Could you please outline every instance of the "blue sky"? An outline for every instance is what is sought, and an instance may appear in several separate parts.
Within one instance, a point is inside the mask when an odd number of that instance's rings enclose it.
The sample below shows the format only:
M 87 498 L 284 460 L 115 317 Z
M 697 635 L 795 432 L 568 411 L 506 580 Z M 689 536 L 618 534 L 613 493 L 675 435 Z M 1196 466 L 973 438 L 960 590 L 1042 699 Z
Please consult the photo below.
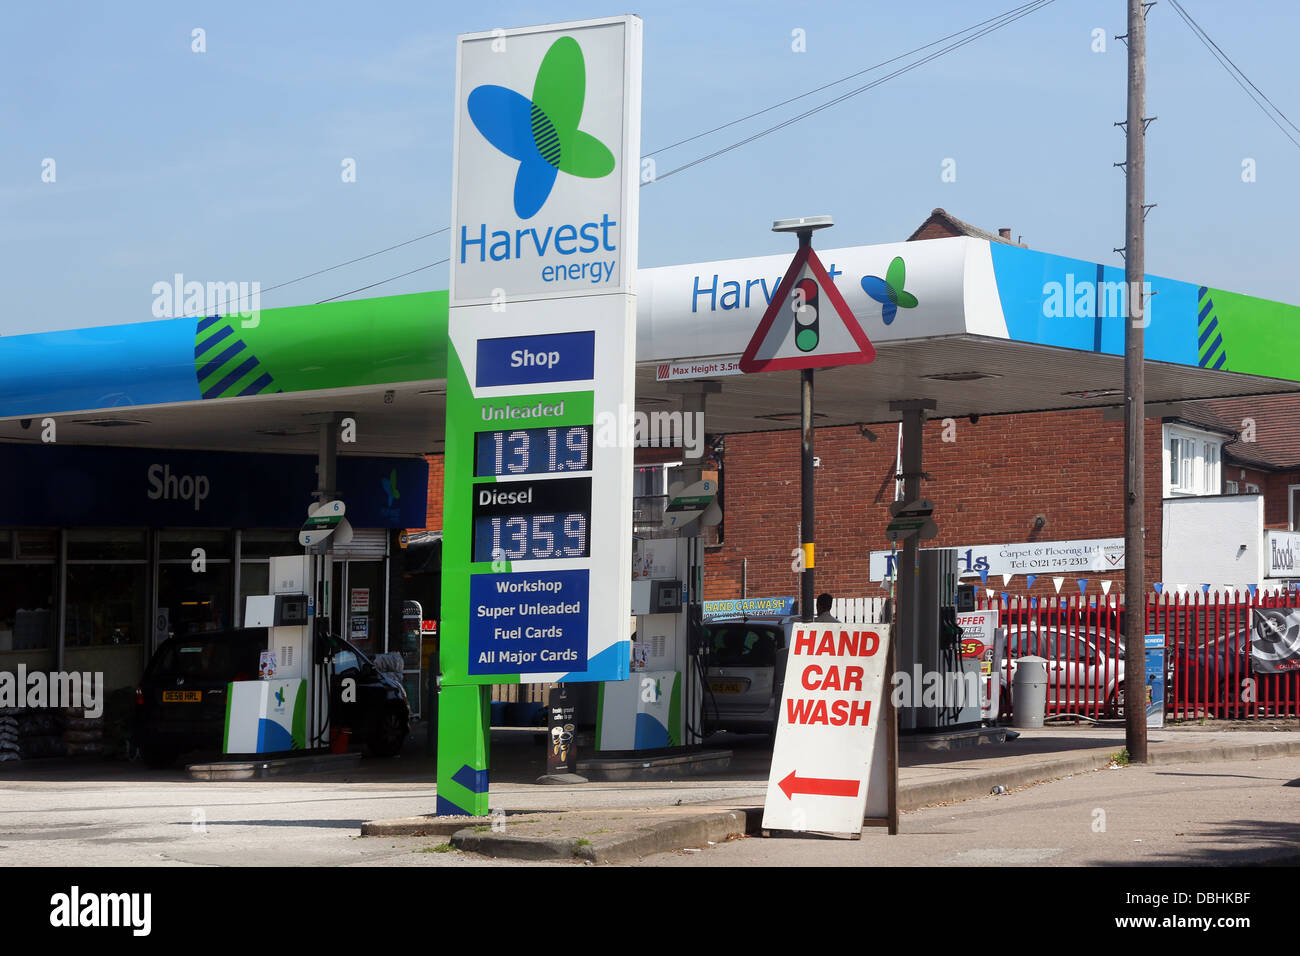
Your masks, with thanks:
M 0 233 L 0 334 L 149 320 L 154 284 L 178 273 L 203 281 L 260 281 L 263 288 L 443 227 L 448 222 L 455 36 L 462 32 L 633 12 L 644 17 L 643 150 L 649 151 L 934 40 L 1015 6 L 1015 0 L 824 3 L 641 2 L 634 10 L 606 3 L 45 3 L 6 6 L 0 36 Z M 1036 249 L 1118 265 L 1123 225 L 1123 134 L 1112 125 L 1125 110 L 1124 0 L 1059 0 L 1024 20 L 787 129 L 646 188 L 641 197 L 641 265 L 650 266 L 787 251 L 791 240 L 769 233 L 771 219 L 830 212 L 838 225 L 818 240 L 825 247 L 902 240 L 937 206 L 990 231 L 1006 225 Z M 1150 13 L 1148 113 L 1158 115 L 1148 138 L 1148 271 L 1300 304 L 1294 211 L 1300 207 L 1300 151 L 1262 116 L 1165 2 Z M 1300 122 L 1293 58 L 1300 11 L 1285 2 L 1184 0 L 1184 6 L 1275 103 Z M 443 259 L 451 242 L 446 233 L 263 296 L 263 308 L 317 301 Z M 844 90 L 846 85 L 656 157 L 662 173 Z M 445 265 L 365 292 L 364 296 L 446 288 Z M 191 53 L 191 30 L 206 30 L 206 53 Z M 356 159 L 357 182 L 341 182 L 342 159 Z M 1257 182 L 1241 182 L 1244 158 L 1256 160 Z M 1107 52 L 1092 52 L 1092 30 L 1105 29 Z M 55 159 L 56 182 L 40 181 L 45 158 Z M 956 161 L 957 182 L 941 182 L 942 163 Z M 807 51 L 791 51 L 794 29 L 805 31 Z

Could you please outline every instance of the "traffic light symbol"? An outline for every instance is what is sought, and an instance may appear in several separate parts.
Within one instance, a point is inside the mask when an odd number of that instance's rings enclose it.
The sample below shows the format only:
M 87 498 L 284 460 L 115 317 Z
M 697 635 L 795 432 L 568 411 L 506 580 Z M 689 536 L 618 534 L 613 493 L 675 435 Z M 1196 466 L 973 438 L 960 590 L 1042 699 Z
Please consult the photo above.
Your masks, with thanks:
M 811 278 L 805 278 L 796 283 L 792 296 L 792 308 L 795 313 L 796 328 L 795 341 L 796 347 L 803 352 L 810 352 L 817 348 L 819 340 L 818 302 L 819 292 L 818 284 Z

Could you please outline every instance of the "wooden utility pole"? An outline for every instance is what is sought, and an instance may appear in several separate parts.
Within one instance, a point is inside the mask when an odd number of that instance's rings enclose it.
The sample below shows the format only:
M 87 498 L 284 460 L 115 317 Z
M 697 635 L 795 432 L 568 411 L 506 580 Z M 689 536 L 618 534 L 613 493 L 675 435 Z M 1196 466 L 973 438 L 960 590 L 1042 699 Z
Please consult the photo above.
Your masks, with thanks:
M 1125 690 L 1126 746 L 1131 763 L 1147 762 L 1145 666 L 1146 595 L 1144 573 L 1145 548 L 1144 385 L 1144 338 L 1149 303 L 1144 298 L 1145 69 L 1145 5 L 1142 0 L 1128 0 L 1128 81 L 1126 133 L 1126 214 L 1125 219 L 1126 311 L 1124 377 L 1125 413 L 1125 644 Z

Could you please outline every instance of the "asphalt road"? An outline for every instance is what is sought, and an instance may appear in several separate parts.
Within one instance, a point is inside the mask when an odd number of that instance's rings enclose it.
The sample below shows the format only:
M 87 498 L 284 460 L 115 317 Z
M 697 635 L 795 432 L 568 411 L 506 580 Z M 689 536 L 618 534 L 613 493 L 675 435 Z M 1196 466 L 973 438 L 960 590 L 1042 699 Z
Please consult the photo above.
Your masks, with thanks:
M 378 769 L 385 779 L 368 779 L 365 772 L 349 777 L 326 774 L 293 780 L 206 783 L 189 780 L 178 771 L 152 771 L 132 765 L 107 763 L 0 774 L 0 886 L 14 867 L 62 865 L 81 866 L 520 865 L 460 852 L 433 852 L 446 838 L 360 838 L 363 821 L 432 813 L 433 788 L 427 775 L 404 778 L 387 765 Z M 576 787 L 505 783 L 493 785 L 491 807 L 540 813 L 570 807 L 660 806 L 723 799 L 762 802 L 763 783 L 724 780 L 704 783 L 592 783 Z
M 1100 770 L 998 795 L 903 814 L 896 837 L 879 830 L 866 830 L 860 840 L 809 835 L 753 837 L 691 852 L 674 852 L 646 858 L 640 866 L 1005 866 L 1028 865 L 1065 866 L 1147 865 L 1236 866 L 1275 862 L 1300 865 L 1300 758 L 1283 758 Z
M 638 865 L 968 865 L 1247 864 L 1285 857 L 1300 865 L 1300 757 L 1100 770 L 1010 793 L 904 814 L 899 837 L 868 829 L 860 841 L 804 835 L 757 838 L 647 858 Z M 430 781 L 417 764 L 409 775 L 386 769 L 381 776 L 199 784 L 180 775 L 106 763 L 89 770 L 84 766 L 0 775 L 0 883 L 7 868 L 48 865 L 206 866 L 263 865 L 517 866 L 468 853 L 437 851 L 446 838 L 360 838 L 362 821 L 427 813 L 433 808 Z M 590 784 L 578 787 L 541 787 L 515 780 L 493 785 L 493 807 L 537 813 L 569 807 L 665 806 L 723 799 L 756 805 L 762 801 L 764 780 L 730 778 L 686 783 Z

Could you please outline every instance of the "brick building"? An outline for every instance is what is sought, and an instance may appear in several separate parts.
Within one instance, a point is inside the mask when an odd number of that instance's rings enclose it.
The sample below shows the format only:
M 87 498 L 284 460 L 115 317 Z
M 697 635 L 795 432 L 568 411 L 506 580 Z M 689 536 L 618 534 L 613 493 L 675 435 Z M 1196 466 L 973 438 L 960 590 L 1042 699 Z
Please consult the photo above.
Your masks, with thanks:
M 930 421 L 926 425 L 923 494 L 936 503 L 937 537 L 923 546 L 941 547 L 979 544 L 1114 538 L 1123 537 L 1123 421 L 1099 408 Z M 1174 497 L 1262 493 L 1266 528 L 1300 529 L 1300 394 L 1182 403 L 1148 417 L 1146 427 L 1146 580 L 1162 581 L 1163 500 Z M 723 490 L 727 509 L 722 543 L 707 550 L 706 596 L 710 598 L 798 594 L 799 584 L 790 562 L 798 541 L 800 444 L 798 430 L 726 435 Z M 869 571 L 869 552 L 887 548 L 888 505 L 893 501 L 898 424 L 889 422 L 860 429 L 856 426 L 817 429 L 817 588 L 842 596 L 868 596 L 884 593 Z M 964 235 L 1015 245 L 1009 228 L 990 234 L 937 208 L 909 238 L 910 242 Z M 1070 578 L 1113 581 L 1115 594 L 1123 591 L 1123 571 L 1070 574 Z M 1050 575 L 1042 575 L 1028 594 L 1054 594 Z M 1025 577 L 1016 577 L 1011 586 L 1025 592 Z
M 1063 542 L 1123 537 L 1123 421 L 1101 408 L 930 420 L 925 428 L 925 496 L 935 502 L 939 536 L 923 545 L 939 547 L 997 543 Z M 1146 579 L 1162 581 L 1163 501 L 1178 497 L 1262 494 L 1266 528 L 1300 530 L 1300 394 L 1210 400 L 1149 409 L 1146 430 Z M 798 594 L 798 578 L 790 566 L 799 535 L 799 431 L 791 429 L 726 435 L 717 448 L 725 513 L 720 543 L 706 547 L 705 597 L 711 599 Z M 884 594 L 870 570 L 869 553 L 887 548 L 888 506 L 894 499 L 898 422 L 817 429 L 817 587 L 845 597 Z M 914 241 L 968 236 L 1023 247 L 1006 227 L 992 234 L 936 208 L 908 239 Z M 429 455 L 428 529 L 441 528 L 442 458 Z M 1075 573 L 1069 577 L 1113 582 L 1112 594 L 1123 591 L 1123 570 Z M 665 457 L 661 449 L 638 450 L 638 462 L 651 467 Z M 1051 575 L 1044 574 L 1028 593 L 1054 594 Z M 1025 578 L 1017 576 L 1010 587 L 1024 592 Z

